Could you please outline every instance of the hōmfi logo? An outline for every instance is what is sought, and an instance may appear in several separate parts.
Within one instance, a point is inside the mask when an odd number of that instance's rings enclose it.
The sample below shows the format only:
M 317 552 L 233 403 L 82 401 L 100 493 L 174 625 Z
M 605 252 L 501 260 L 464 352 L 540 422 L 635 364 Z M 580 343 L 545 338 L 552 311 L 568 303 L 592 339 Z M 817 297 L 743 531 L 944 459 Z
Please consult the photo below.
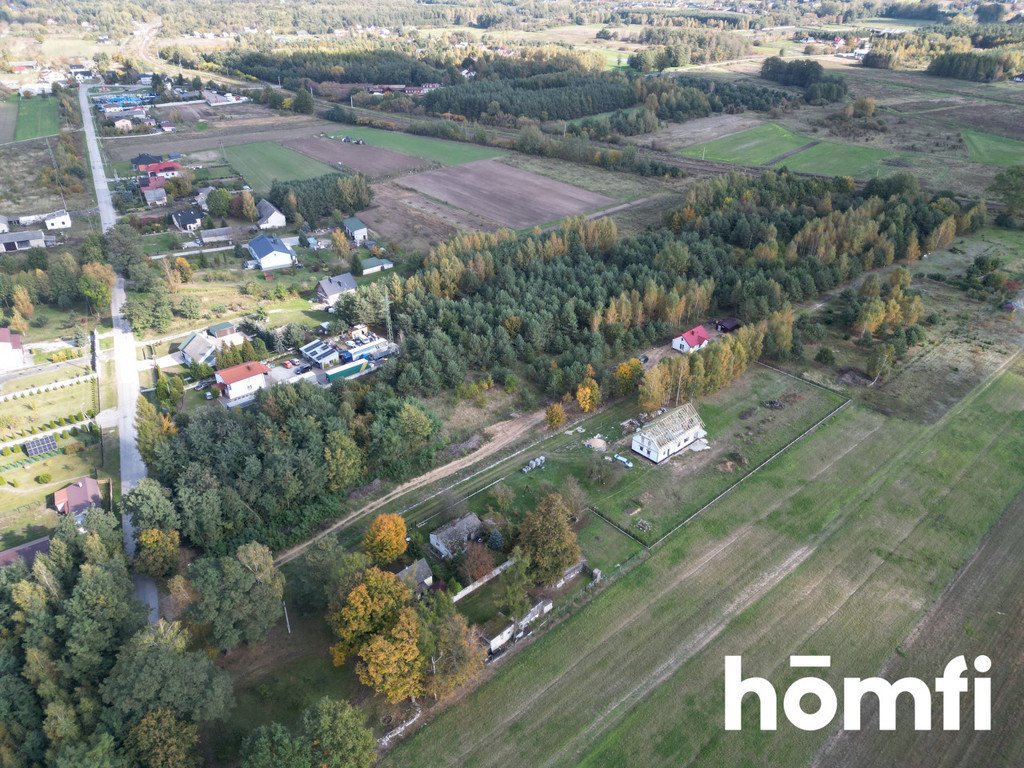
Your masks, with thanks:
M 843 683 L 843 729 L 852 731 L 861 730 L 861 701 L 866 694 L 877 696 L 879 711 L 879 728 L 883 731 L 895 731 L 897 704 L 901 696 L 908 696 L 912 702 L 915 730 L 932 730 L 932 692 L 927 683 L 918 678 L 908 677 L 891 682 L 879 677 L 865 678 L 844 678 Z M 742 730 L 742 704 L 744 696 L 749 693 L 757 697 L 760 709 L 760 730 L 773 732 L 777 727 L 778 696 L 772 682 L 760 677 L 743 678 L 741 656 L 725 656 L 725 729 L 732 731 Z M 836 692 L 829 683 L 819 677 L 802 677 L 789 686 L 783 697 L 783 710 L 789 722 L 801 730 L 814 731 L 827 727 L 837 715 L 839 702 Z M 941 677 L 935 678 L 935 693 L 942 695 L 942 729 L 956 732 L 961 726 L 961 696 L 969 690 L 970 681 L 964 676 L 969 666 L 962 655 L 951 660 L 946 666 Z M 991 679 L 976 676 L 973 681 L 974 703 L 974 731 L 991 730 Z M 790 667 L 826 669 L 831 667 L 831 656 L 795 655 L 790 657 Z M 974 670 L 984 675 L 991 667 L 990 659 L 983 655 L 974 659 Z M 814 697 L 819 705 L 812 711 L 805 710 L 801 701 L 806 697 Z

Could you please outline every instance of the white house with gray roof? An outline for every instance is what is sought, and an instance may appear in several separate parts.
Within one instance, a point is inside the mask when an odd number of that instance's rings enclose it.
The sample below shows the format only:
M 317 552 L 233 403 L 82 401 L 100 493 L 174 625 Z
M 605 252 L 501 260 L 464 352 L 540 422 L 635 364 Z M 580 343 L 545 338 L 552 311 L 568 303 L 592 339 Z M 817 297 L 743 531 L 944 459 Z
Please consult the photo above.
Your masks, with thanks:
M 455 556 L 465 550 L 468 542 L 478 537 L 482 529 L 482 523 L 476 514 L 470 513 L 462 517 L 447 523 L 429 534 L 429 542 L 442 557 L 448 559 Z
M 633 435 L 631 448 L 635 452 L 657 464 L 662 462 L 684 449 L 693 445 L 707 436 L 706 429 L 695 408 L 690 402 L 671 411 L 644 426 Z
M 333 306 L 344 294 L 357 291 L 357 285 L 355 280 L 351 273 L 345 273 L 340 275 L 325 278 L 319 281 L 316 292 L 318 300 L 327 307 Z
M 286 219 L 285 215 L 266 199 L 261 199 L 257 205 L 257 209 L 259 216 L 258 227 L 260 230 L 281 228 L 286 226 Z

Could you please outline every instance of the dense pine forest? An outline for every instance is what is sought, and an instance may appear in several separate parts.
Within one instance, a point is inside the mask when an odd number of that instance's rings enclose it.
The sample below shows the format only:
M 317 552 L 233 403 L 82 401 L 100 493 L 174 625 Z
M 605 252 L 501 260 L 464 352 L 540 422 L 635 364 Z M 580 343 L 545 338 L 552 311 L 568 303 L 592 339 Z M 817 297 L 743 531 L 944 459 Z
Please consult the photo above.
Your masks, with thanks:
M 343 300 L 338 309 L 342 322 L 383 323 L 388 288 L 394 331 L 403 341 L 401 357 L 386 364 L 370 383 L 337 384 L 328 392 L 311 386 L 277 387 L 259 393 L 256 406 L 245 413 L 216 409 L 178 416 L 175 430 L 144 400 L 140 414 L 140 445 L 153 474 L 173 495 L 181 535 L 199 550 L 224 555 L 250 539 L 278 548 L 308 535 L 322 520 L 338 515 L 338 496 L 378 477 L 400 480 L 429 468 L 440 445 L 440 423 L 418 398 L 449 391 L 482 377 L 522 393 L 528 406 L 536 405 L 535 396 L 559 398 L 592 380 L 602 387 L 616 362 L 716 313 L 735 314 L 753 329 L 732 352 L 745 361 L 767 350 L 775 356 L 793 353 L 793 305 L 845 284 L 867 271 L 897 262 L 910 262 L 984 223 L 982 208 L 963 208 L 951 199 L 926 195 L 909 175 L 874 181 L 860 192 L 846 179 L 810 179 L 772 172 L 755 179 L 732 175 L 692 187 L 661 229 L 622 239 L 611 220 L 570 220 L 559 230 L 542 235 L 464 234 L 433 249 L 412 277 L 393 275 Z M 738 374 L 737 363 L 719 360 L 717 351 L 703 360 L 697 392 L 722 384 Z

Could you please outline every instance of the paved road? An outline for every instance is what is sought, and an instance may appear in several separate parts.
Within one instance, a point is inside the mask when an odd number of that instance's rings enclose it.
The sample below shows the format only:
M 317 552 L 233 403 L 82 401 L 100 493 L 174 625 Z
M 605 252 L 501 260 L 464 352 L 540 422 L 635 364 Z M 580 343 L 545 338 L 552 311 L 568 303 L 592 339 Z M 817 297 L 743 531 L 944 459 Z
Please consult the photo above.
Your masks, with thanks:
M 146 468 L 138 449 L 135 416 L 140 390 L 136 359 L 136 345 L 134 336 L 122 310 L 126 299 L 124 278 L 119 277 L 112 293 L 111 311 L 114 341 L 114 356 L 117 380 L 117 417 L 121 470 L 121 493 L 126 493 L 141 479 L 146 476 Z M 111 197 L 88 98 L 88 85 L 79 87 L 79 98 L 102 229 L 106 231 L 115 225 L 117 218 Z M 158 597 L 155 582 L 149 577 L 133 575 L 136 596 L 148 606 L 150 623 L 158 620 Z M 125 549 L 130 558 L 135 553 L 135 530 L 128 515 L 122 515 L 122 523 Z
M 135 415 L 140 389 L 137 365 L 135 339 L 127 320 L 121 312 L 126 299 L 124 278 L 119 277 L 113 290 L 112 301 L 112 313 L 114 333 L 114 356 L 117 374 L 118 427 L 121 469 L 121 493 L 126 493 L 148 473 L 138 448 Z M 156 586 L 151 578 L 134 575 L 133 579 L 137 596 L 149 606 L 149 620 L 154 623 L 158 618 L 158 603 Z M 122 515 L 122 522 L 125 550 L 130 557 L 135 553 L 135 529 L 128 515 Z
M 88 150 L 90 158 L 90 163 L 102 228 L 104 232 L 114 226 L 117 219 L 108 184 L 97 137 L 93 115 L 88 98 L 89 85 L 81 85 L 79 89 L 79 99 Z

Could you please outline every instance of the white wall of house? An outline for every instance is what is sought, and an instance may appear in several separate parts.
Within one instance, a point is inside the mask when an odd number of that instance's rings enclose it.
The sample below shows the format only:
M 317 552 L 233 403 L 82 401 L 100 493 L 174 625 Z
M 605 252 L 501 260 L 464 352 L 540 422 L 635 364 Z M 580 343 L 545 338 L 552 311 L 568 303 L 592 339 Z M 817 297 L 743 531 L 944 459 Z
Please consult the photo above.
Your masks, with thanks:
M 672 342 L 672 347 L 677 351 L 685 353 L 692 353 L 700 350 L 704 348 L 708 345 L 709 341 L 705 340 L 705 341 L 695 346 L 690 346 L 682 336 L 675 338 Z
M 290 267 L 294 264 L 293 263 L 291 255 L 285 252 L 275 251 L 259 260 L 259 265 L 261 270 L 266 271 Z
M 284 214 L 278 211 L 269 215 L 266 221 L 260 223 L 259 228 L 264 230 L 271 229 L 281 228 L 286 226 L 286 218 Z
M 66 212 L 62 212 L 59 214 L 51 216 L 45 219 L 45 226 L 47 230 L 53 230 L 70 228 L 72 225 L 70 214 Z
M 705 438 L 707 434 L 704 429 L 696 426 L 679 435 L 671 442 L 658 445 L 647 435 L 641 431 L 634 434 L 631 447 L 634 452 L 656 463 L 660 463 L 671 457 L 699 439 Z
M 0 345 L 0 371 L 9 371 L 18 369 L 25 366 L 25 358 L 23 349 L 15 349 L 10 343 L 4 343 Z
M 251 395 L 262 389 L 266 386 L 266 376 L 263 374 L 259 374 L 226 386 L 226 394 L 229 400 L 233 400 Z

